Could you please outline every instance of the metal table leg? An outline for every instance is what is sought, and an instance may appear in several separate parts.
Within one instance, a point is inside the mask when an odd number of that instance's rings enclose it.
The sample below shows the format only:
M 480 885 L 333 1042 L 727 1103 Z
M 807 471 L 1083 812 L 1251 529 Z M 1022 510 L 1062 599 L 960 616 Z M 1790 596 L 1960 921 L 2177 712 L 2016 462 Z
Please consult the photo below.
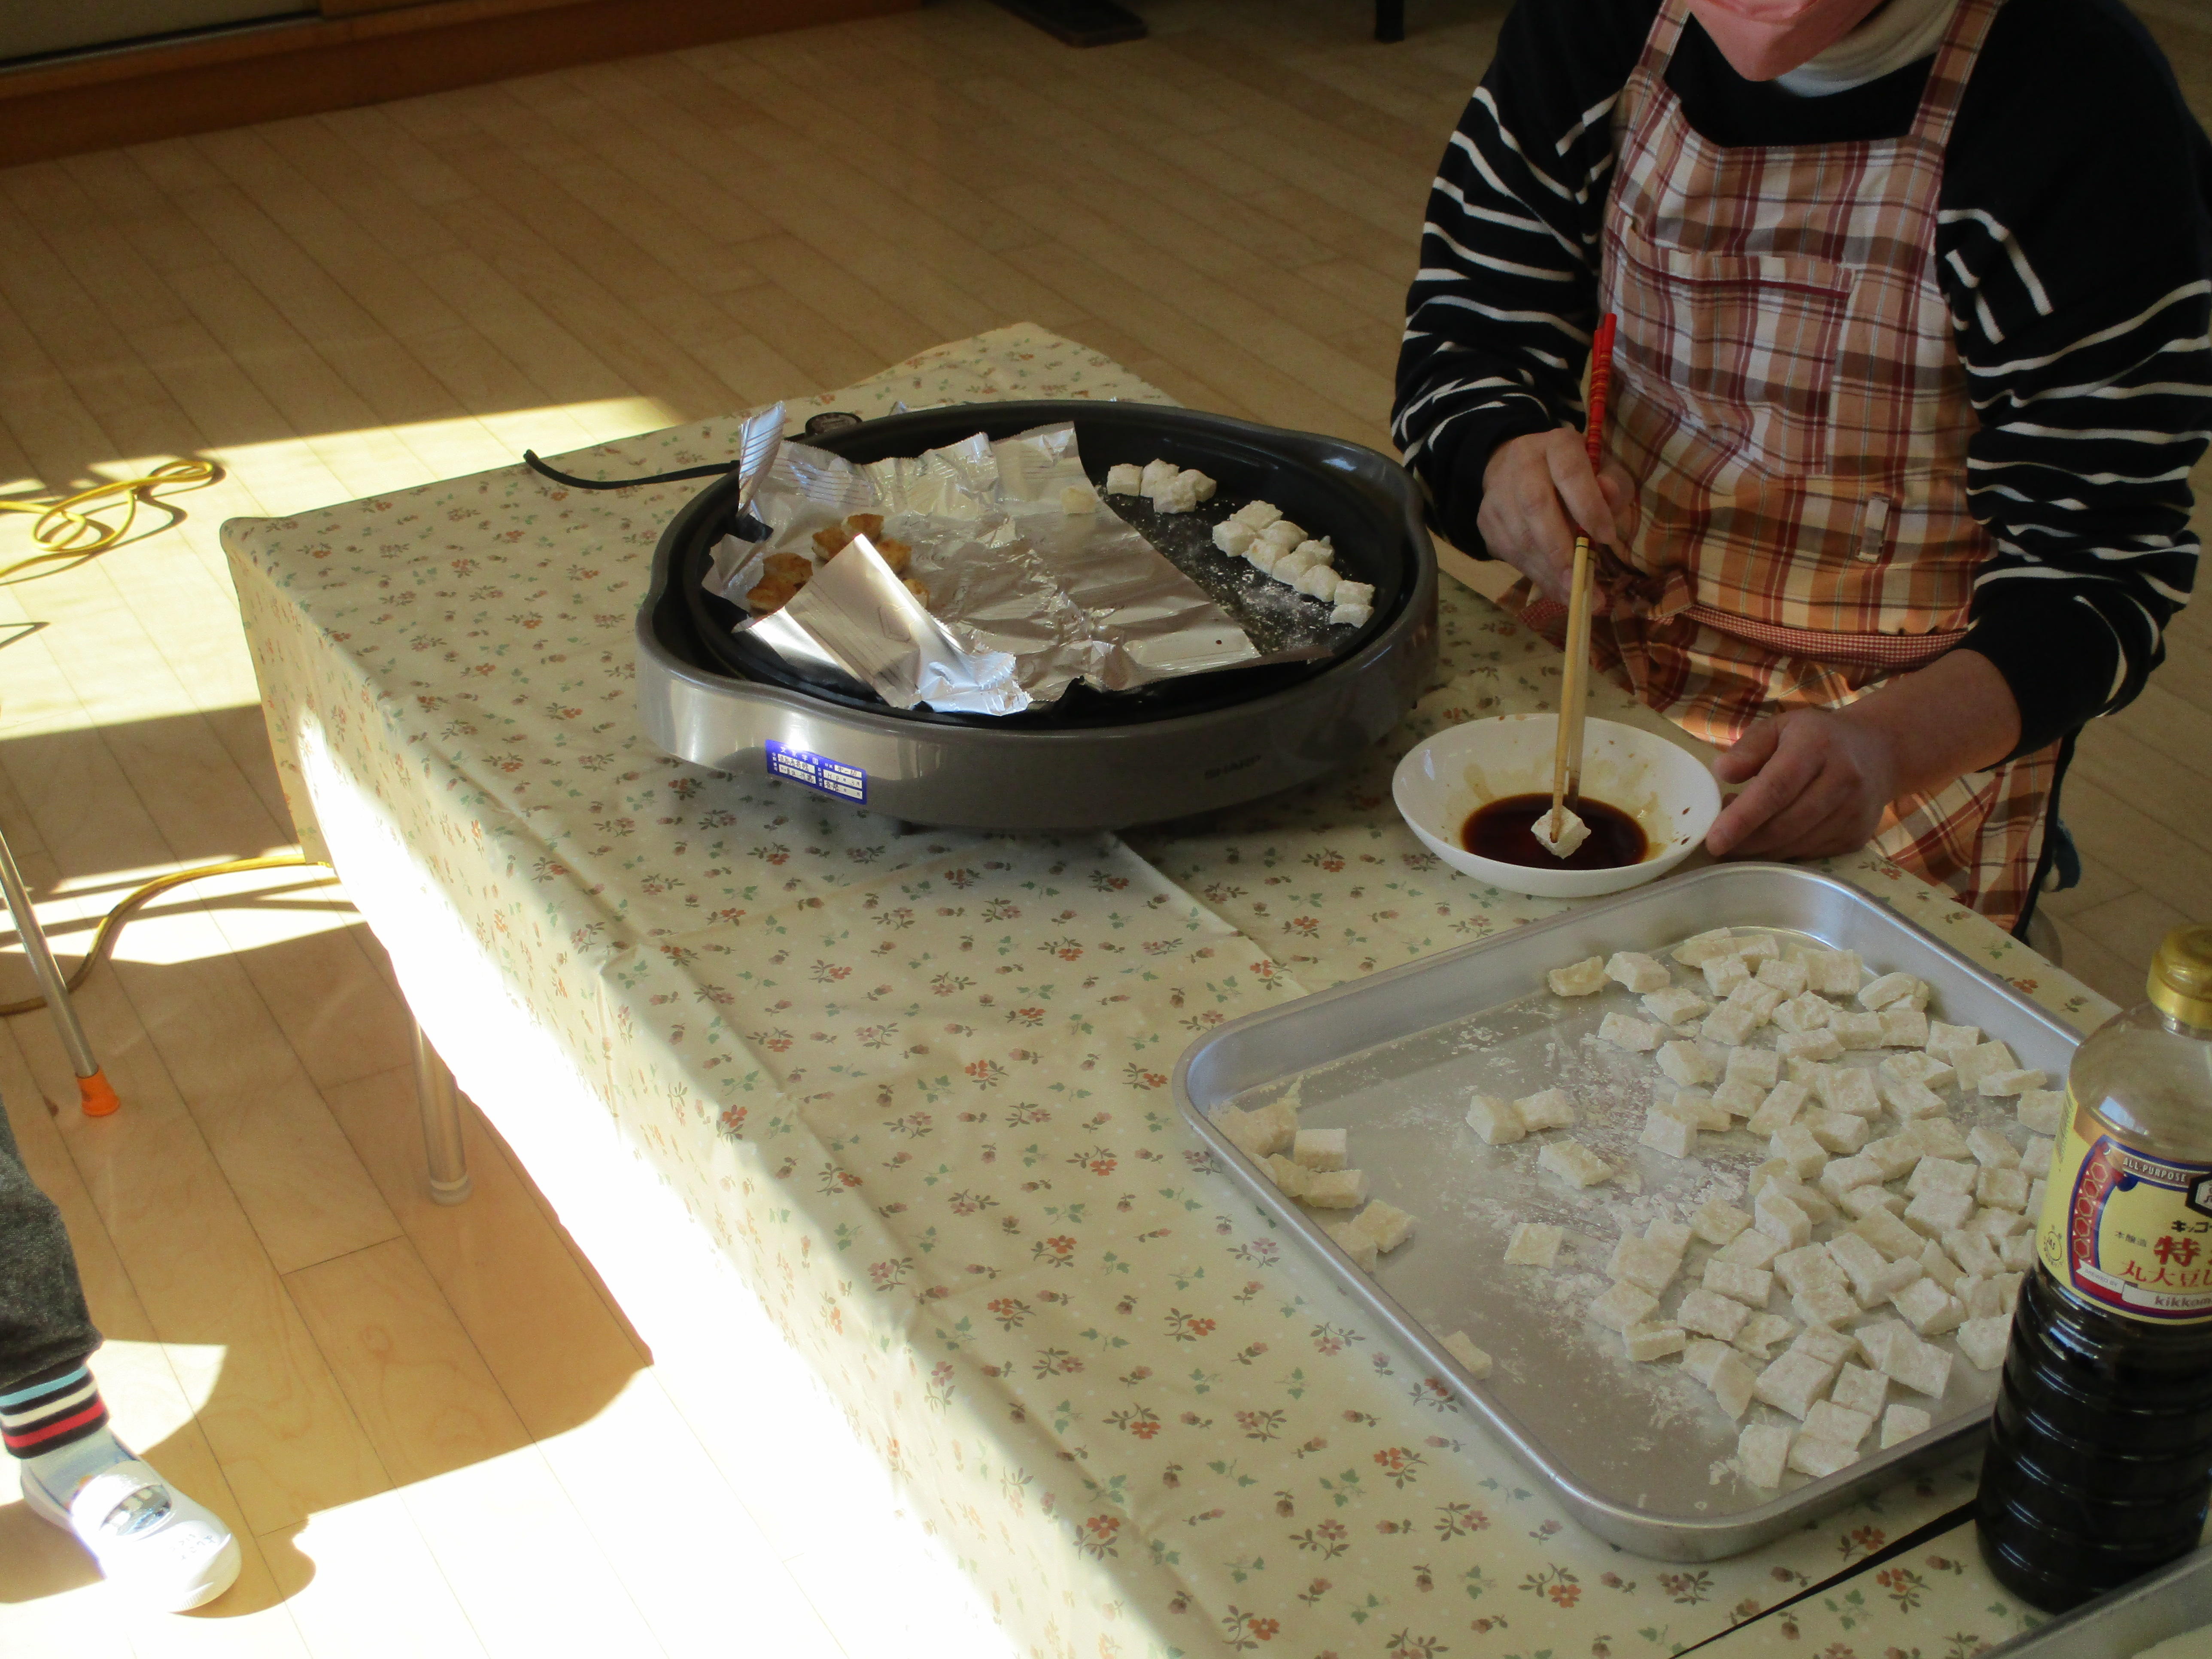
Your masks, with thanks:
M 52 954 L 28 892 L 3 836 L 0 838 L 0 888 L 59 1038 L 79 1084 L 82 1110 L 88 1115 L 107 1115 L 118 1109 L 119 1101 L 98 1063 L 73 1007 L 64 976 Z
M 414 1024 L 416 1080 L 425 1139 L 429 1187 L 434 1201 L 442 1205 L 457 1205 L 470 1197 L 472 1185 L 467 1170 L 462 1133 L 459 1094 L 453 1074 L 430 1043 L 418 1022 Z

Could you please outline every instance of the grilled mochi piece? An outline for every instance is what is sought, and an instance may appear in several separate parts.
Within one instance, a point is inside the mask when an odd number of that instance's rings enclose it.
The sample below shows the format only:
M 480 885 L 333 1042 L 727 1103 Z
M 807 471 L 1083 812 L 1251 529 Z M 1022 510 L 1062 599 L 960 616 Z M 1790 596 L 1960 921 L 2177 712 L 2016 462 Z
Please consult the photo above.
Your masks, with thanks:
M 1565 997 L 1579 997 L 1592 994 L 1602 990 L 1608 981 L 1604 957 L 1594 956 L 1578 962 L 1550 970 L 1547 975 L 1547 984 L 1553 994 Z

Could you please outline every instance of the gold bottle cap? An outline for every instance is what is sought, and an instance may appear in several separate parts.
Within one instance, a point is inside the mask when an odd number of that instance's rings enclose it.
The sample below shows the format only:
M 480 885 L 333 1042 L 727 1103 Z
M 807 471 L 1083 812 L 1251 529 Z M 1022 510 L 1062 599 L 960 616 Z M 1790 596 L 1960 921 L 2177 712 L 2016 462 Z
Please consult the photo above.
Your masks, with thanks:
M 2194 1026 L 2212 1027 L 2212 925 L 2178 927 L 2168 934 L 2155 954 L 2147 982 L 2150 1003 L 2172 1018 Z

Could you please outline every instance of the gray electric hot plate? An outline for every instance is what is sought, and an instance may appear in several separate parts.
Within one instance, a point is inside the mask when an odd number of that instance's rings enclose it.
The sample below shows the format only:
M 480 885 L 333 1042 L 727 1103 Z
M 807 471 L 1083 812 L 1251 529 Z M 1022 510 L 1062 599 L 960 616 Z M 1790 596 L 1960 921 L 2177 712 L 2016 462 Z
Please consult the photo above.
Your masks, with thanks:
M 1258 575 L 1194 533 L 1248 500 L 1266 499 L 1336 547 L 1339 570 L 1376 588 L 1372 618 L 1363 627 L 1331 629 L 1323 655 L 1162 680 L 1136 690 L 1106 694 L 1079 684 L 1050 706 L 1000 718 L 905 709 L 818 684 L 734 630 L 744 613 L 702 586 L 716 542 L 732 528 L 739 484 L 734 473 L 704 489 L 663 531 L 637 623 L 639 708 L 647 735 L 668 754 L 725 772 L 770 772 L 909 822 L 1000 830 L 1082 830 L 1158 822 L 1247 801 L 1310 781 L 1350 763 L 1392 730 L 1434 678 L 1437 569 L 1416 486 L 1395 460 L 1358 445 L 1171 407 L 1069 399 L 954 405 L 884 417 L 805 440 L 857 462 L 916 454 L 984 432 L 994 439 L 1069 420 L 1094 484 L 1115 464 L 1164 458 L 1218 480 L 1218 499 L 1155 543 L 1237 617 Z M 1138 502 L 1130 515 L 1141 530 L 1160 530 Z

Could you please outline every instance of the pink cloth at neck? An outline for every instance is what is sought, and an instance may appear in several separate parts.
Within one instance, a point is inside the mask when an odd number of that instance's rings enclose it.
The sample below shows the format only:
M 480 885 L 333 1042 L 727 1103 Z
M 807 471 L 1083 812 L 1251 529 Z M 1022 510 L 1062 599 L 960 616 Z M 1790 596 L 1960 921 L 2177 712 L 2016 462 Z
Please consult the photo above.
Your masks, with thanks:
M 1736 71 L 1751 81 L 1769 81 L 1803 64 L 1850 32 L 1881 3 L 1881 0 L 1687 0 L 1690 10 Z

